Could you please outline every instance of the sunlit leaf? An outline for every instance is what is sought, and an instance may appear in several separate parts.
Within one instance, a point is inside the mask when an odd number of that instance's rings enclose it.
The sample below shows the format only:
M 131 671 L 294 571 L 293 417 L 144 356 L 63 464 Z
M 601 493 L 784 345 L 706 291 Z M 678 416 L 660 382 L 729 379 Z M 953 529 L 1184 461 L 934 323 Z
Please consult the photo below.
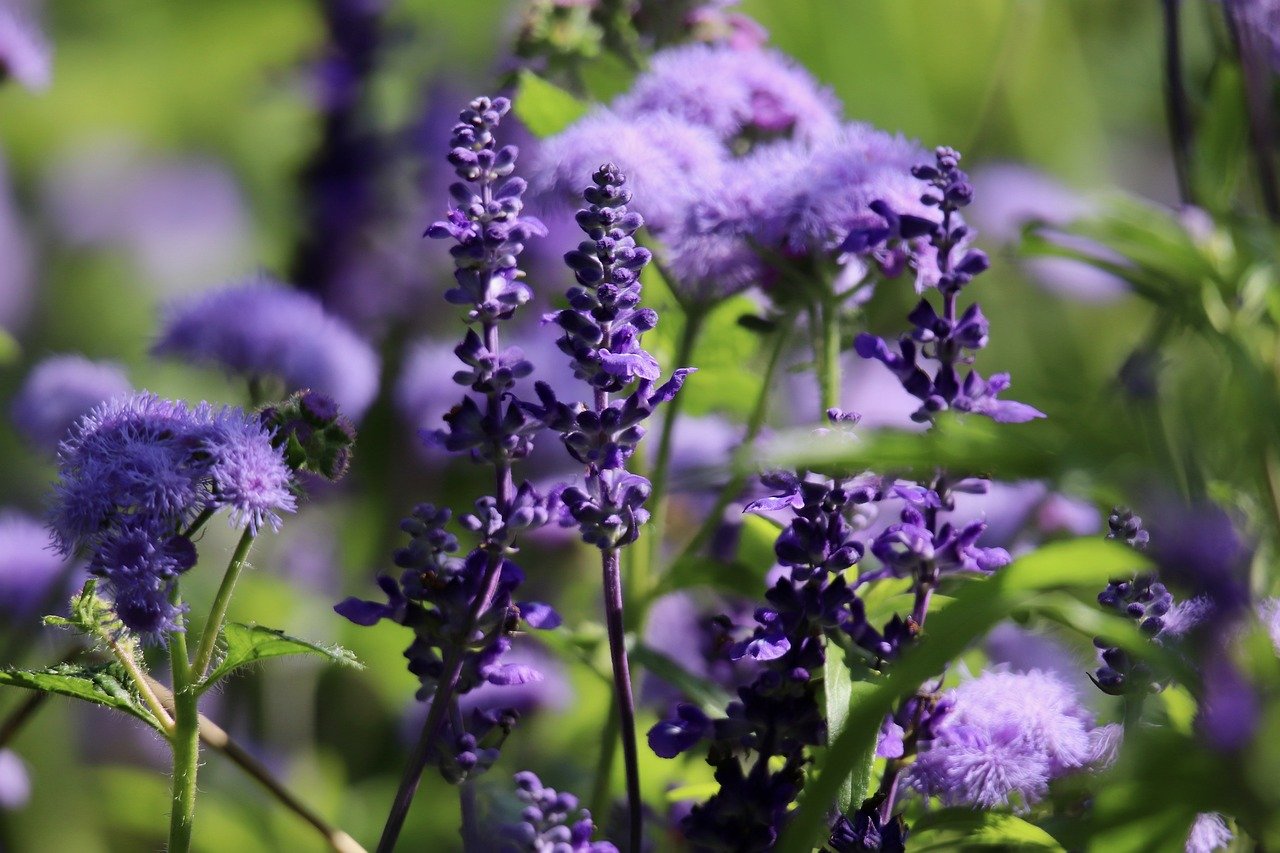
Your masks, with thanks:
M 203 691 L 235 670 L 270 658 L 292 655 L 311 655 L 325 658 L 334 663 L 359 668 L 364 667 L 350 651 L 340 647 L 321 644 L 295 638 L 280 631 L 253 624 L 228 623 L 223 629 L 220 640 L 224 651 L 219 663 L 200 684 L 198 690 Z

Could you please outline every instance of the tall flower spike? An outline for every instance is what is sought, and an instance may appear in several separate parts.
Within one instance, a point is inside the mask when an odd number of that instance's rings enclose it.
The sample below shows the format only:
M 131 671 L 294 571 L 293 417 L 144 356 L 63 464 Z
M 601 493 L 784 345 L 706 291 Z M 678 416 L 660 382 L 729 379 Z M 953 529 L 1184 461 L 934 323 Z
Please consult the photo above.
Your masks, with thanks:
M 557 346 L 571 358 L 575 376 L 587 383 L 593 393 L 589 404 L 560 402 L 546 383 L 536 384 L 540 404 L 526 409 L 560 436 L 571 457 L 586 466 L 586 486 L 565 488 L 559 496 L 567 513 L 579 527 L 583 540 L 601 550 L 606 619 L 627 781 L 631 851 L 640 850 L 642 819 L 633 693 L 625 645 L 619 548 L 635 541 L 649 514 L 643 506 L 650 493 L 650 482 L 624 468 L 644 432 L 642 424 L 656 406 L 673 398 L 692 369 L 677 369 L 666 383 L 654 388 L 661 374 L 657 360 L 641 346 L 641 336 L 657 325 L 656 311 L 641 307 L 640 271 L 651 260 L 649 251 L 636 245 L 633 235 L 643 224 L 643 217 L 627 208 L 631 198 L 626 176 L 612 162 L 597 169 L 583 195 L 588 205 L 575 218 L 588 238 L 564 257 L 578 283 L 566 292 L 570 307 L 549 316 L 563 331 Z M 610 394 L 628 394 L 611 400 Z
M 594 828 L 590 813 L 584 809 L 578 810 L 578 801 L 575 796 L 544 786 L 534 772 L 524 771 L 514 775 L 518 796 L 525 805 L 520 823 L 505 829 L 512 844 L 510 849 L 532 853 L 617 853 L 617 848 L 607 841 L 593 842 L 591 838 Z
M 908 316 L 915 329 L 899 338 L 897 353 L 881 338 L 864 333 L 855 339 L 855 349 L 862 358 L 879 360 L 896 375 L 906 391 L 921 400 L 921 407 L 911 416 L 917 421 L 928 421 L 947 409 L 984 415 L 1004 424 L 1028 421 L 1045 415 L 1029 405 L 998 399 L 998 394 L 1010 386 L 1009 374 L 1001 373 L 985 379 L 971 368 L 962 378 L 960 370 L 974 361 L 974 353 L 988 344 L 988 322 L 975 302 L 960 315 L 957 304 L 959 292 L 990 265 L 984 252 L 968 248 L 969 228 L 960 220 L 959 211 L 973 200 L 973 187 L 958 166 L 960 156 L 950 148 L 937 148 L 934 165 L 917 165 L 911 173 L 927 187 L 919 201 L 941 211 L 941 221 L 896 211 L 883 199 L 870 204 L 874 215 L 850 232 L 842 247 L 847 251 L 880 259 L 905 254 L 918 271 L 918 277 L 941 293 L 943 307 L 940 315 L 925 296 Z M 931 373 L 920 362 L 937 362 Z
M 464 307 L 469 328 L 454 352 L 462 367 L 452 375 L 454 383 L 471 391 L 444 418 L 447 428 L 424 435 L 425 439 L 493 468 L 494 494 L 482 497 L 457 521 L 476 536 L 477 544 L 465 557 L 455 556 L 459 542 L 445 528 L 451 513 L 424 503 L 401 525 L 412 541 L 396 553 L 395 562 L 403 571 L 399 579 L 379 577 L 387 604 L 348 598 L 334 608 L 356 624 L 371 625 L 386 617 L 413 629 L 414 639 L 406 651 L 410 671 L 420 679 L 419 699 L 432 701 L 420 735 L 408 762 L 384 829 L 380 849 L 393 848 L 426 764 L 434 757 L 445 780 L 464 783 L 490 766 L 516 715 L 502 711 L 473 711 L 469 720 L 462 716 L 457 697 L 483 684 L 516 685 L 541 678 L 531 667 L 501 662 L 521 621 L 531 627 L 551 628 L 559 624 L 555 611 L 543 604 L 514 602 L 513 595 L 524 575 L 512 559 L 519 534 L 547 522 L 547 501 L 526 483 L 516 488 L 512 465 L 531 451 L 533 433 L 540 427 L 513 393 L 514 382 L 534 369 L 517 347 L 502 347 L 499 325 L 531 298 L 516 262 L 528 238 L 546 233 L 539 221 L 522 215 L 525 181 L 512 175 L 518 152 L 514 146 L 498 147 L 494 134 L 511 104 L 504 98 L 471 100 L 453 129 L 448 158 L 460 180 L 449 187 L 453 202 L 446 218 L 428 227 L 426 237 L 454 240 L 455 286 L 444 295 L 449 303 Z

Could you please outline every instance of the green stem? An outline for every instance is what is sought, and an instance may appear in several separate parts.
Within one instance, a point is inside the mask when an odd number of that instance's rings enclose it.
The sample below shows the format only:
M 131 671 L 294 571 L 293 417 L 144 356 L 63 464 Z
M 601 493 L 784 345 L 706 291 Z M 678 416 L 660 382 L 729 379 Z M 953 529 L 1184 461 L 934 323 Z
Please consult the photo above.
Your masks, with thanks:
M 199 722 L 196 696 L 192 683 L 192 671 L 188 662 L 185 633 L 181 631 L 172 631 L 169 637 L 175 712 L 172 738 L 173 776 L 172 799 L 168 853 L 186 853 L 190 849 L 194 819 L 199 746 Z
M 652 516 L 650 524 L 651 532 L 647 565 L 638 560 L 632 567 L 631 600 L 640 601 L 647 593 L 648 580 L 657 576 L 662 557 L 661 545 L 665 532 L 667 509 L 667 493 L 675 427 L 686 395 L 681 392 L 665 405 L 654 463 L 650 471 Z M 676 369 L 689 366 L 699 337 L 704 326 L 707 311 L 703 308 L 694 308 L 687 311 L 673 364 Z M 642 623 L 644 614 L 638 611 L 634 616 Z
M 221 629 L 237 579 L 246 562 L 248 553 L 254 540 L 254 534 L 251 529 L 246 528 L 239 541 L 229 563 L 207 618 L 191 670 L 193 682 L 203 678 L 213 656 Z
M 832 299 L 826 299 L 815 308 L 821 324 L 821 335 L 820 358 L 815 365 L 821 394 L 821 403 L 819 416 L 820 422 L 826 423 L 828 409 L 839 407 L 841 391 L 841 367 L 840 363 L 841 337 L 839 303 Z
M 189 526 L 182 534 L 183 537 L 189 539 L 193 537 L 215 513 L 214 508 L 208 507 L 199 513 Z

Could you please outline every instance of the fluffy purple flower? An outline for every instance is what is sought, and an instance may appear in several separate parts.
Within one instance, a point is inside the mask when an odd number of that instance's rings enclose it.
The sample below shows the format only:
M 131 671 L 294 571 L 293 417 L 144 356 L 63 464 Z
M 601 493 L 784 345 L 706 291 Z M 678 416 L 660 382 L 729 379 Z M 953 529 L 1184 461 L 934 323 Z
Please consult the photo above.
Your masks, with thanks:
M 193 408 L 143 392 L 104 403 L 78 421 L 59 448 L 59 476 L 50 523 L 60 549 L 66 554 L 83 547 L 89 552 L 91 573 L 100 576 L 122 622 L 130 629 L 150 637 L 180 628 L 181 611 L 169 603 L 175 579 L 197 562 L 195 548 L 183 531 L 202 511 L 230 508 L 232 523 L 257 530 L 264 522 L 276 527 L 279 513 L 294 511 L 296 503 L 286 462 L 258 421 L 239 409 L 216 410 L 205 403 Z
M 16 510 L 6 509 L 0 512 L 0 607 L 13 621 L 38 615 L 39 607 L 59 592 L 57 588 L 63 578 L 68 563 L 59 553 L 47 527 L 38 520 Z
M 64 355 L 46 358 L 33 368 L 13 401 L 11 412 L 16 427 L 31 444 L 49 452 L 56 452 L 59 443 L 74 423 L 100 403 L 129 393 L 133 389 L 121 365 L 111 362 L 95 362 L 81 356 Z
M 803 67 L 772 49 L 739 50 L 727 45 L 694 44 L 668 49 L 653 55 L 649 70 L 638 77 L 629 93 L 619 98 L 613 107 L 618 114 L 629 115 L 659 113 L 672 115 L 711 130 L 722 140 L 787 135 L 811 141 L 834 133 L 839 125 L 839 104 L 830 91 L 821 87 Z
M 543 141 L 534 154 L 531 190 L 547 204 L 575 205 L 601 163 L 612 162 L 628 178 L 630 190 L 643 202 L 645 224 L 658 235 L 680 226 L 688 209 L 701 194 L 703 185 L 714 181 L 725 167 L 726 151 L 717 138 L 706 129 L 663 113 L 628 115 L 603 109 L 594 111 L 560 133 Z
M 372 348 L 341 321 L 327 314 L 316 299 L 265 277 L 260 277 L 175 303 L 169 309 L 160 338 L 152 347 L 155 354 L 180 358 L 193 363 L 217 365 L 229 371 L 251 377 L 272 376 L 282 379 L 290 390 L 312 389 L 332 397 L 349 417 L 359 419 L 377 394 L 379 371 L 378 359 Z
M 212 483 L 210 506 L 230 509 L 229 519 L 234 527 L 248 527 L 255 535 L 264 524 L 278 531 L 283 523 L 279 513 L 297 511 L 292 475 L 279 451 L 273 446 L 270 435 L 257 418 L 235 409 L 226 409 L 219 413 L 210 426 L 210 434 L 205 440 L 205 447 L 211 459 L 209 470 Z
M 946 805 L 970 805 L 986 808 L 1029 806 L 1043 797 L 1051 780 L 1069 772 L 1109 761 L 1120 731 L 1116 724 L 1095 729 L 1091 714 L 1082 706 L 1075 692 L 1055 676 L 1036 670 L 1020 673 L 991 670 L 949 692 L 953 707 L 937 728 L 934 738 L 921 746 L 918 758 L 907 774 L 912 785 L 928 796 L 939 796 Z
M 1185 846 L 1186 853 L 1208 853 L 1228 847 L 1235 836 L 1228 827 L 1222 815 L 1215 813 L 1200 813 L 1196 817 L 1191 827 Z
M 0 5 L 0 84 L 9 78 L 31 91 L 42 91 L 48 88 L 51 81 L 52 54 L 50 46 L 34 22 L 11 4 Z

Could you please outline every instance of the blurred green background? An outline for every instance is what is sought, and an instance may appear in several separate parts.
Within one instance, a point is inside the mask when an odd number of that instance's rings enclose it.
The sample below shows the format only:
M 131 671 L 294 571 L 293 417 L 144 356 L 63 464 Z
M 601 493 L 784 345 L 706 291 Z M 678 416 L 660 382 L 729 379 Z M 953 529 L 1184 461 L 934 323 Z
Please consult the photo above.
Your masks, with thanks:
M 123 362 L 135 384 L 168 395 L 244 403 L 240 388 L 216 375 L 148 359 L 159 305 L 177 293 L 205 288 L 260 268 L 284 274 L 302 226 L 297 176 L 321 137 L 305 74 L 325 35 L 315 4 L 299 0 L 113 0 L 109 3 L 54 0 L 43 11 L 55 53 L 53 86 L 40 97 L 14 86 L 0 87 L 0 150 L 35 258 L 36 290 L 30 313 L 10 329 L 19 347 L 0 377 L 6 402 L 32 363 L 53 352 L 74 352 Z M 840 95 L 848 117 L 964 151 L 969 167 L 1007 160 L 1033 165 L 1086 193 L 1124 189 L 1167 203 L 1175 197 L 1161 102 L 1158 5 L 1091 0 L 968 0 L 756 0 L 741 7 L 770 30 L 773 44 L 797 58 Z M 283 663 L 240 679 L 212 711 L 309 801 L 366 844 L 376 840 L 408 746 L 404 719 L 415 685 L 400 656 L 408 637 L 398 625 L 359 630 L 331 612 L 341 594 L 372 594 L 374 572 L 388 569 L 398 518 L 418 499 L 470 501 L 470 474 L 414 463 L 409 431 L 396 425 L 383 401 L 366 420 L 357 466 L 343 495 L 326 495 L 256 554 L 232 614 L 348 646 L 370 665 L 364 672 L 336 672 L 305 663 Z M 26 808 L 0 814 L 0 839 L 11 850 L 119 851 L 157 848 L 168 807 L 163 752 L 150 735 L 55 699 L 14 744 L 31 771 L 32 797 Z M 1095 407 L 1142 330 L 1150 309 L 1131 300 L 1089 305 L 1050 294 L 998 250 L 981 295 L 994 332 L 982 362 L 989 370 L 1016 369 L 1016 397 L 1067 419 L 1084 398 Z M 404 127 L 429 108 L 454 110 L 466 96 L 493 90 L 506 70 L 517 18 L 513 2 L 419 0 L 388 4 L 388 47 L 374 87 L 375 119 L 388 130 Z M 102 179 L 97 216 L 110 218 L 148 163 L 208 163 L 230 178 L 231 223 L 210 237 L 196 224 L 144 252 L 114 240 L 70 239 L 56 223 L 59 186 Z M 588 667 L 564 661 L 576 697 L 564 709 L 527 719 L 483 784 L 505 789 L 511 773 L 528 766 L 550 783 L 586 792 L 607 699 L 606 686 Z M 315 839 L 215 755 L 205 756 L 195 842 L 202 850 L 316 850 Z M 558 548 L 531 575 L 531 584 L 567 613 L 571 625 L 595 612 L 593 571 L 575 549 Z M 0 504 L 39 511 L 52 467 L 26 450 L 6 421 L 0 428 Z M 457 795 L 429 774 L 406 828 L 403 850 L 443 850 L 456 845 Z M 338 576 L 323 585 L 292 580 L 272 568 L 307 544 L 332 550 Z M 656 801 L 667 784 L 698 782 L 707 768 L 647 758 L 646 787 Z M 1210 38 L 1197 5 L 1188 7 L 1189 71 L 1204 75 Z M 57 655 L 61 638 L 45 634 L 26 657 L 29 664 Z M 906 301 L 889 296 L 872 306 L 872 320 L 899 316 Z M 193 573 L 190 598 L 207 601 L 216 573 Z M 230 550 L 231 538 L 218 528 L 202 547 L 207 555 Z M 444 136 L 423 143 L 422 158 L 441 158 Z M 716 407 L 713 388 L 688 404 L 694 411 Z M 392 345 L 383 381 L 388 388 L 398 373 Z M 617 65 L 601 71 L 602 88 L 616 85 Z M 0 711 L 22 698 L 3 693 Z

